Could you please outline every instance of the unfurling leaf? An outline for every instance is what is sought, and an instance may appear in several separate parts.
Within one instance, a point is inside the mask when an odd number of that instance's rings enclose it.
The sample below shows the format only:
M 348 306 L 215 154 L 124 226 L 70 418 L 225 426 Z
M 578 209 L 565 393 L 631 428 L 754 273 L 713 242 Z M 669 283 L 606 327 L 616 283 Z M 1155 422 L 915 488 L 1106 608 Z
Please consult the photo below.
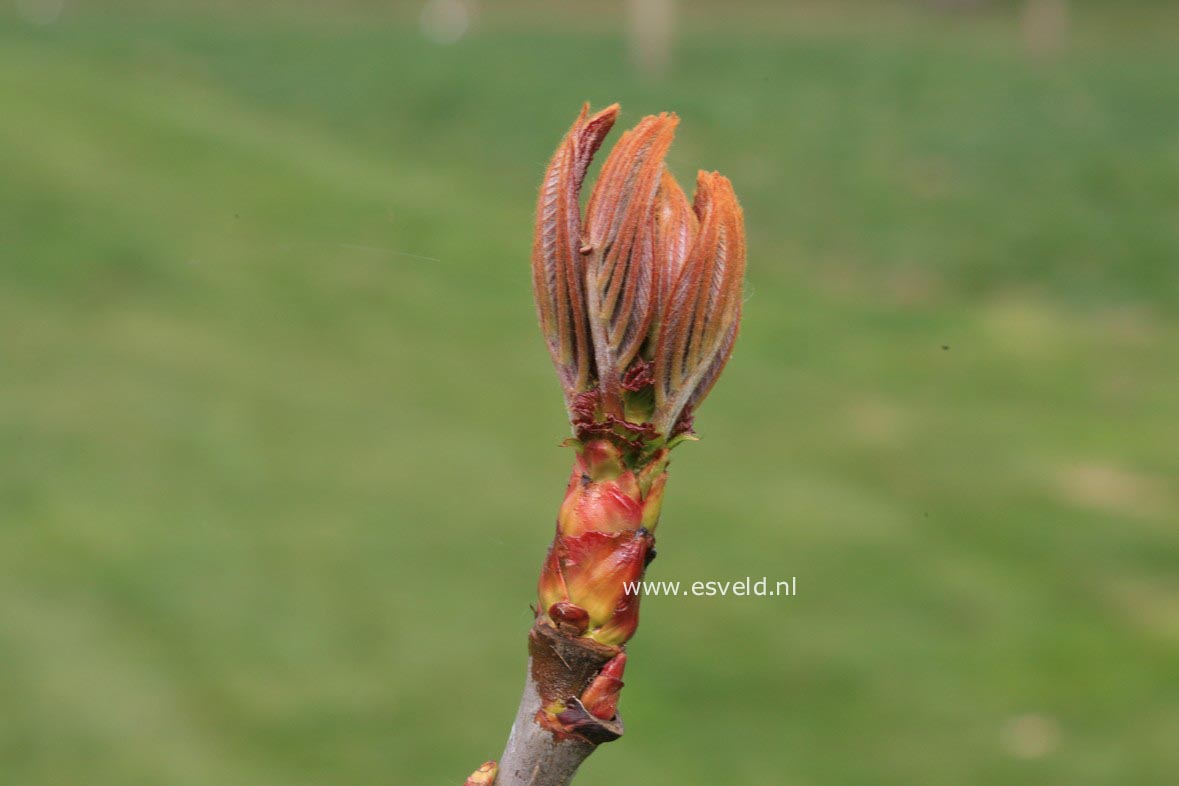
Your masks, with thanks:
M 542 328 L 568 403 L 578 393 L 588 389 L 593 370 L 593 356 L 585 310 L 584 281 L 584 263 L 580 251 L 582 230 L 581 226 L 580 189 L 592 157 L 615 122 L 619 109 L 617 103 L 587 118 L 589 108 L 586 104 L 549 164 L 538 198 L 537 223 L 532 255 L 534 295 Z

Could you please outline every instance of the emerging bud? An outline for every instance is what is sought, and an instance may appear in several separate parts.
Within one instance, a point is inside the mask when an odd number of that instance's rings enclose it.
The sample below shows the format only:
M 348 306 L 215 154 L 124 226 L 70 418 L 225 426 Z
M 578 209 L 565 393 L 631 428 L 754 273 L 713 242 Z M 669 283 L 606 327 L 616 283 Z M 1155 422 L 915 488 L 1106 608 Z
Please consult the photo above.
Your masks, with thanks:
M 623 134 L 604 163 L 583 218 L 579 202 L 587 168 L 618 116 L 617 104 L 591 116 L 585 105 L 551 161 L 540 190 L 532 261 L 534 292 L 542 330 L 563 388 L 574 437 L 567 442 L 578 451 L 538 587 L 538 621 L 565 635 L 619 648 L 633 635 L 638 623 L 639 597 L 636 586 L 654 553 L 654 531 L 659 520 L 670 448 L 691 436 L 693 414 L 720 375 L 732 351 L 740 319 L 745 258 L 743 216 L 729 181 L 716 173 L 699 172 L 694 202 L 690 201 L 663 163 L 680 120 L 673 114 L 651 115 Z M 605 680 L 590 692 L 597 713 L 612 711 L 607 696 L 612 683 Z
M 572 739 L 594 746 L 618 738 L 624 731 L 617 709 L 626 659 L 624 648 L 638 626 L 641 580 L 653 557 L 671 449 L 692 436 L 693 415 L 718 378 L 731 355 L 740 320 L 745 259 L 744 220 L 729 180 L 715 173 L 700 172 L 692 203 L 663 163 L 680 120 L 672 113 L 646 117 L 623 135 L 606 160 L 582 218 L 581 189 L 590 162 L 618 117 L 617 104 L 591 116 L 586 104 L 551 160 L 539 192 L 532 260 L 533 286 L 540 324 L 562 387 L 574 436 L 564 442 L 577 452 L 539 582 L 535 623 L 529 636 L 530 670 L 540 708 L 522 704 L 521 712 L 560 744 Z M 496 774 L 490 761 L 467 785 L 486 786 Z M 505 772 L 523 770 L 505 760 Z

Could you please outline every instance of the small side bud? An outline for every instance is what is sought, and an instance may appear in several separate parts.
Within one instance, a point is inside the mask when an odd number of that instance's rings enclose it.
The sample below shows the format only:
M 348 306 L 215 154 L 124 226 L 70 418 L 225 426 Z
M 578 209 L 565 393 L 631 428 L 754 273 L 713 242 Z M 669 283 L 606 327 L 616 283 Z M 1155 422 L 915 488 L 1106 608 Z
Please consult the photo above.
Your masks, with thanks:
M 464 786 L 493 786 L 498 772 L 498 764 L 494 761 L 486 762 L 466 780 Z
M 581 697 L 582 703 L 591 714 L 602 720 L 612 720 L 617 714 L 617 707 L 621 689 L 624 685 L 622 678 L 627 658 L 624 652 L 609 660 L 583 693 Z
M 572 603 L 566 602 L 559 602 L 551 605 L 548 610 L 548 615 L 562 633 L 575 637 L 583 635 L 588 629 L 590 621 L 589 613 L 584 609 Z

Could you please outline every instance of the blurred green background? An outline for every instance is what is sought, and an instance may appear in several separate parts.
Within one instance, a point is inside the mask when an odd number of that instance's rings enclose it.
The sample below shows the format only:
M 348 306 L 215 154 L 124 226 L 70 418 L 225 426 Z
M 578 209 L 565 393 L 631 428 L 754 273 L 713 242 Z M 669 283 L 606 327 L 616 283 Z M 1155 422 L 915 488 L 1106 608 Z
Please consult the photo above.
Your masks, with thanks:
M 750 254 L 745 328 L 728 372 L 696 420 L 702 441 L 677 450 L 651 579 L 798 578 L 797 598 L 648 598 L 621 702 L 628 736 L 589 760 L 579 783 L 941 786 L 945 784 L 1164 784 L 1179 768 L 1179 220 L 1179 10 L 1168 2 L 682 2 L 672 9 L 672 49 L 660 74 L 657 28 L 634 65 L 631 13 L 622 2 L 103 3 L 18 0 L 0 10 L 0 785 L 453 785 L 502 748 L 522 684 L 528 607 L 570 463 L 559 391 L 535 324 L 527 269 L 535 191 L 544 164 L 583 101 L 623 103 L 623 124 L 668 108 L 684 118 L 669 165 L 687 183 L 699 166 L 730 175 L 746 208 Z

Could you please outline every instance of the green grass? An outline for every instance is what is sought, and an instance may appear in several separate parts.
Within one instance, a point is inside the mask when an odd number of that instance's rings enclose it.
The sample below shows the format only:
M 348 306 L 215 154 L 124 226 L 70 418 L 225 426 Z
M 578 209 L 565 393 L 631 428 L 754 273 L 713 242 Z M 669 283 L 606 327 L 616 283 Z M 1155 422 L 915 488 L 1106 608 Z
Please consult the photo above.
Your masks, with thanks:
M 725 14 L 724 34 L 705 35 L 698 9 L 666 81 L 636 81 L 607 14 L 584 25 L 490 10 L 469 38 L 445 48 L 420 38 L 411 12 L 199 12 L 182 4 L 151 12 L 127 5 L 102 14 L 72 10 L 49 28 L 0 17 L 0 784 L 31 786 L 454 784 L 502 746 L 522 681 L 527 608 L 567 471 L 560 396 L 534 323 L 527 262 L 538 173 L 582 100 L 623 102 L 626 121 L 666 108 L 684 117 L 670 165 L 685 180 L 700 166 L 730 174 L 746 207 L 751 253 L 745 329 L 729 371 L 696 421 L 703 441 L 677 451 L 652 579 L 798 577 L 799 597 L 783 599 L 648 598 L 622 704 L 629 733 L 586 765 L 584 784 L 769 784 L 884 786 L 1161 783 L 1179 768 L 1179 452 L 1175 405 L 1179 380 L 1179 61 L 1159 33 L 1175 22 L 1162 5 L 1135 5 L 1113 24 L 1106 10 L 1079 3 L 1070 49 L 1046 63 L 1022 52 L 1011 11 L 932 18 L 899 8 L 797 24 L 765 8 Z M 1028 714 L 1050 728 L 1046 740 L 1016 740 Z

